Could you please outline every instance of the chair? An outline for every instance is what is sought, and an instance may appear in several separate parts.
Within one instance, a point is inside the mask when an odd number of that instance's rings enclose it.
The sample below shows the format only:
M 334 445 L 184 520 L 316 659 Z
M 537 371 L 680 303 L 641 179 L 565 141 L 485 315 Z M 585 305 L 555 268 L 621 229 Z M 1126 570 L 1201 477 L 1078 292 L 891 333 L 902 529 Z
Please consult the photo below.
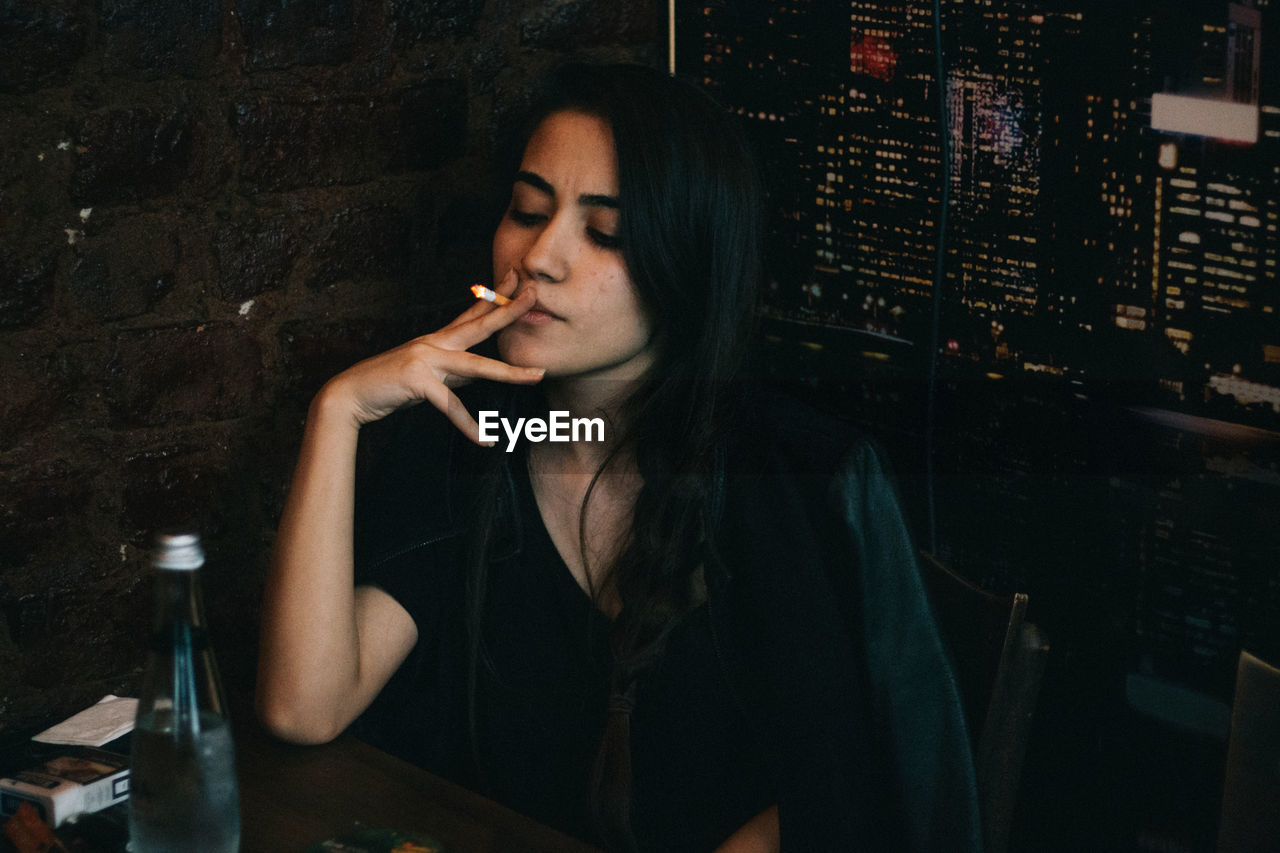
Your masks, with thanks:
M 1217 847 L 1218 853 L 1258 853 L 1276 850 L 1280 843 L 1280 670 L 1242 649 L 1239 655 L 1226 762 L 1224 789 Z
M 1005 853 L 1008 847 L 1014 807 L 1037 698 L 1049 646 L 1041 630 L 1025 620 L 1028 595 L 1001 596 L 982 589 L 940 563 L 929 554 L 920 553 L 920 567 L 943 642 L 950 656 L 957 678 L 961 700 L 973 742 L 976 777 L 986 853 Z

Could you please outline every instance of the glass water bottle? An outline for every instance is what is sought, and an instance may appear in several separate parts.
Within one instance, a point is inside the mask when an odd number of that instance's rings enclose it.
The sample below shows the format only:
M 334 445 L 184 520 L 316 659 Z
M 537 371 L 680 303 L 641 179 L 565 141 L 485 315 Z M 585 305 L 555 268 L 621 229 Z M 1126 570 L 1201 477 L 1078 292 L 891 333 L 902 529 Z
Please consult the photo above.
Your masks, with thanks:
M 198 534 L 169 533 L 158 535 L 154 557 L 154 616 L 132 743 L 129 849 L 134 853 L 237 853 L 241 823 L 232 739 L 226 705 L 204 621 L 198 571 L 205 559 Z

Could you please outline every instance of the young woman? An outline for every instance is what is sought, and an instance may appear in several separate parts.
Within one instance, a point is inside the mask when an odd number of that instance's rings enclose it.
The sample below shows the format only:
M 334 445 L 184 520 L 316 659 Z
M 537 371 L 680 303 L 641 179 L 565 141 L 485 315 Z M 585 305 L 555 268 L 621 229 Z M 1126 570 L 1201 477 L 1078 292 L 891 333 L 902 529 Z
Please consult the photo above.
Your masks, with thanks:
M 354 366 L 327 383 L 313 401 L 265 595 L 257 707 L 271 730 L 298 742 L 325 742 L 354 723 L 374 742 L 556 827 L 614 850 L 728 850 L 977 849 L 972 771 L 956 694 L 921 588 L 893 490 L 870 446 L 808 411 L 736 382 L 759 283 L 760 196 L 750 157 L 729 117 L 696 90 L 644 67 L 571 67 L 556 74 L 538 111 L 493 246 L 494 282 L 510 304 L 478 302 L 446 327 Z M 486 411 L 511 423 L 560 411 L 604 424 L 576 441 L 554 441 L 497 431 L 499 446 L 487 447 L 475 418 Z M 376 431 L 381 463 L 357 478 L 357 441 Z M 496 338 L 496 359 L 469 351 Z

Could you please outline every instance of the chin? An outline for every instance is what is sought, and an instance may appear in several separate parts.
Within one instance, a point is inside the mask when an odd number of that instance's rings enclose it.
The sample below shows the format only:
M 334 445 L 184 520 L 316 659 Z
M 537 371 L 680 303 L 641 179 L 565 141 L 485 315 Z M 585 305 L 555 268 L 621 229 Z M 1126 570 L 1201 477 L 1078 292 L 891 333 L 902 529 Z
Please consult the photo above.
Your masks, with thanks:
M 515 335 L 510 335 L 503 333 L 498 337 L 497 348 L 501 360 L 513 366 L 522 367 L 543 367 L 547 368 L 549 376 L 552 371 L 548 354 L 536 345 Z

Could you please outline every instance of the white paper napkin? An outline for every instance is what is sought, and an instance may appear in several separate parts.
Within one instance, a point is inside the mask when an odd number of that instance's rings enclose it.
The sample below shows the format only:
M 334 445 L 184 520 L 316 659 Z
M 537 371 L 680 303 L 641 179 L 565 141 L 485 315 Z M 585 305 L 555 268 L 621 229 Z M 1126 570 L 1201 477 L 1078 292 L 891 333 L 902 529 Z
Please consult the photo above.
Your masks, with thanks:
M 67 745 L 100 746 L 131 731 L 134 726 L 137 704 L 137 698 L 124 698 L 109 694 L 94 705 L 34 736 L 33 740 L 51 744 Z

